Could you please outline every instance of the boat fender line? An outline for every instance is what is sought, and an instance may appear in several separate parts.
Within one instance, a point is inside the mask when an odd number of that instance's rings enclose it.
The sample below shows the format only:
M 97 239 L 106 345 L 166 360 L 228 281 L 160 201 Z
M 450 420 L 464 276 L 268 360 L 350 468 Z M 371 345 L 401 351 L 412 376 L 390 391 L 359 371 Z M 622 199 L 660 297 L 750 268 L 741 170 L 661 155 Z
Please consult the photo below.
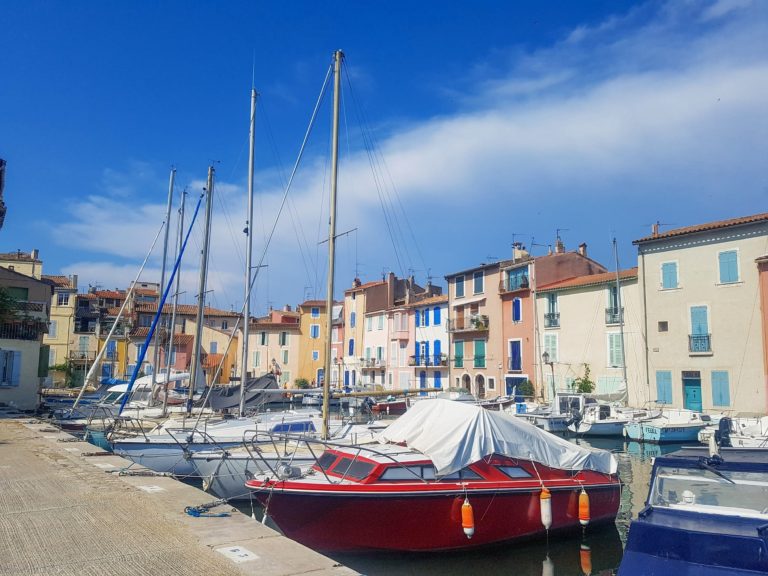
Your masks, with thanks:
M 540 512 L 542 525 L 544 526 L 547 531 L 552 527 L 552 514 L 551 493 L 546 487 L 542 487 L 540 495 Z
M 209 513 L 209 509 L 228 503 L 228 499 L 219 499 L 214 501 L 196 506 L 187 506 L 184 510 L 186 514 L 195 517 L 226 517 L 230 516 L 230 512 L 213 513 Z
M 467 538 L 471 539 L 475 532 L 475 526 L 473 508 L 466 496 L 461 508 L 462 525 L 463 531 Z
M 580 524 L 585 527 L 589 524 L 590 520 L 590 506 L 589 497 L 582 485 L 582 487 L 578 501 L 578 516 Z

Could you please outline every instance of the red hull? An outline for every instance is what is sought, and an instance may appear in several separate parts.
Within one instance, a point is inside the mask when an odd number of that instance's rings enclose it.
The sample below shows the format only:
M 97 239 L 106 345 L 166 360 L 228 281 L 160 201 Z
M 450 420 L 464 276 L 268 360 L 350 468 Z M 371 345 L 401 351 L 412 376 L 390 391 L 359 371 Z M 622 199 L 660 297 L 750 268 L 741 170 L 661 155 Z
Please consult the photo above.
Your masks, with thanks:
M 461 520 L 461 508 L 465 493 L 460 489 L 448 493 L 436 494 L 413 493 L 409 494 L 312 493 L 278 490 L 254 493 L 262 505 L 268 505 L 267 513 L 288 537 L 314 549 L 332 551 L 371 550 L 413 551 L 431 551 L 473 548 L 546 534 L 541 519 L 539 489 L 507 491 L 502 489 L 478 491 L 468 490 L 467 495 L 474 510 L 475 534 L 470 540 L 464 535 Z M 579 527 L 578 510 L 579 487 L 575 486 L 556 488 L 551 486 L 553 531 L 571 530 Z M 599 487 L 585 486 L 590 498 L 591 524 L 614 521 L 619 507 L 621 485 L 617 482 Z
M 372 412 L 377 414 L 396 415 L 403 415 L 408 409 L 407 403 L 404 399 L 403 401 L 376 403 L 371 409 Z

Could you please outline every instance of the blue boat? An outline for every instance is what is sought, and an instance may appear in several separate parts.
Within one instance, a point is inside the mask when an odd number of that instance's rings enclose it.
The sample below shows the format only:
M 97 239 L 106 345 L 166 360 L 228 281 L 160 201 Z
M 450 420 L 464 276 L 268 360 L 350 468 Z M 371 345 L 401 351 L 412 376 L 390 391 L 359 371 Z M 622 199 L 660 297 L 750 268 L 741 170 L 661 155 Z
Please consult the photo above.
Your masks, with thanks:
M 687 410 L 681 410 L 667 409 L 654 418 L 633 420 L 624 425 L 624 435 L 630 440 L 640 442 L 663 443 L 675 443 L 698 442 L 698 432 L 713 423 L 710 416 Z
M 698 576 L 768 574 L 768 449 L 722 448 L 719 455 L 710 456 L 707 447 L 693 447 L 656 457 L 645 507 L 631 524 L 625 552 L 618 572 L 619 576 L 694 574 Z

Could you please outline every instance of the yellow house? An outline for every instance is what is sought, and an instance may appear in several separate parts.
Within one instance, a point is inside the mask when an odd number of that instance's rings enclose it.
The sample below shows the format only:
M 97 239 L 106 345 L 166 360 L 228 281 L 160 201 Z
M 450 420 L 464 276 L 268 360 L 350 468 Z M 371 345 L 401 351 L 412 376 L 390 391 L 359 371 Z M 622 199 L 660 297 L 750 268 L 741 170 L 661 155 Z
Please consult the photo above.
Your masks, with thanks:
M 49 366 L 62 366 L 67 364 L 74 344 L 73 338 L 77 288 L 77 276 L 51 276 L 45 275 L 41 278 L 53 286 L 53 292 L 50 302 L 50 320 L 48 332 L 44 337 L 43 343 L 49 346 Z M 66 385 L 66 372 L 62 370 L 50 371 L 49 378 L 53 386 L 57 387 Z
M 308 300 L 298 306 L 300 324 L 299 357 L 297 377 L 305 379 L 312 385 L 320 386 L 323 380 L 323 373 L 325 364 L 327 329 L 328 316 L 326 310 L 326 302 L 319 300 Z

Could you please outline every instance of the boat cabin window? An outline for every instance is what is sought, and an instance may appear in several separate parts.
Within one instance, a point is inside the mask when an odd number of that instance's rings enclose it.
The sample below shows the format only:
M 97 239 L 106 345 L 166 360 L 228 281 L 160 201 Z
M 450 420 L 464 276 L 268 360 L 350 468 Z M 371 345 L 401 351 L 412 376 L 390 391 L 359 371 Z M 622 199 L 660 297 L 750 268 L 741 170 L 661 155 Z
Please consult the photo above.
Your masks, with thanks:
M 480 480 L 483 478 L 470 468 L 465 468 L 461 470 L 445 476 L 440 479 L 447 480 Z
M 276 433 L 294 433 L 315 432 L 316 430 L 313 421 L 296 421 L 294 422 L 284 422 L 276 424 L 271 428 L 271 432 Z
M 610 418 L 611 413 L 610 406 L 606 405 L 600 405 L 598 409 L 599 410 L 598 415 L 599 420 L 604 420 Z
M 391 466 L 385 469 L 381 475 L 379 480 L 390 481 L 427 480 L 435 480 L 435 470 L 433 466 L 425 466 L 417 465 L 415 466 Z
M 752 472 L 659 466 L 654 479 L 649 503 L 655 507 L 676 509 L 702 513 L 736 516 L 768 518 L 768 471 Z
M 371 463 L 354 459 L 347 457 L 342 457 L 338 462 L 331 470 L 331 472 L 350 478 L 357 479 L 362 479 L 368 476 L 375 467 L 375 465 Z
M 532 476 L 524 469 L 518 466 L 512 466 L 498 465 L 496 467 L 509 477 L 514 479 L 521 478 L 528 478 Z
M 337 455 L 330 452 L 325 452 L 317 459 L 317 463 L 322 470 L 328 470 L 331 465 L 336 461 Z

